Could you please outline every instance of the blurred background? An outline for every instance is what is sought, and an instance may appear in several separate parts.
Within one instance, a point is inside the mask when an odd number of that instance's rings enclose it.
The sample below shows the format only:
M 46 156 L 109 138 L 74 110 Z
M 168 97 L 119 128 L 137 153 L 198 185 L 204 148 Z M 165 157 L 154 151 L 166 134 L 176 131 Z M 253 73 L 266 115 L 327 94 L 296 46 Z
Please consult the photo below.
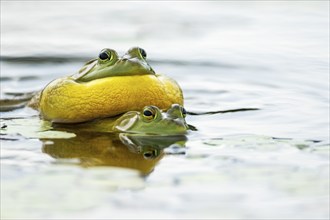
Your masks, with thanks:
M 1 1 L 1 99 L 11 99 L 15 93 L 22 93 L 40 90 L 50 81 L 56 78 L 74 73 L 87 61 L 96 57 L 103 48 L 113 48 L 122 56 L 130 47 L 137 46 L 145 49 L 148 55 L 148 61 L 155 71 L 172 77 L 181 85 L 185 98 L 185 107 L 189 112 L 199 113 L 246 108 L 256 108 L 260 110 L 220 114 L 188 115 L 187 122 L 197 127 L 198 131 L 189 134 L 185 156 L 171 155 L 165 157 L 147 179 L 134 176 L 137 185 L 120 187 L 122 183 L 133 177 L 122 171 L 109 176 L 105 180 L 90 170 L 86 171 L 70 166 L 53 166 L 56 160 L 40 153 L 41 141 L 26 140 L 14 143 L 2 141 L 2 178 L 5 189 L 1 195 L 1 211 L 4 217 L 63 217 L 95 217 L 104 218 L 111 217 L 208 218 L 329 218 L 329 9 L 329 1 L 163 1 L 159 2 L 139 1 Z M 54 195 L 35 181 L 37 176 L 43 184 L 62 179 L 65 185 L 58 189 L 64 194 Z M 4 119 L 19 116 L 27 117 L 36 114 L 26 108 L 0 113 Z M 66 203 L 50 205 L 51 198 L 66 199 Z M 74 179 L 81 177 L 82 184 L 78 188 Z M 72 175 L 63 177 L 61 169 L 65 169 Z M 31 190 L 35 195 L 24 194 L 22 189 Z M 114 182 L 111 189 L 97 186 L 107 186 L 108 182 Z M 23 158 L 26 164 L 12 166 Z M 77 204 L 81 193 L 84 198 L 82 204 Z M 38 202 L 34 205 L 28 203 L 35 198 Z M 34 153 L 34 160 L 27 156 Z M 89 181 L 93 182 L 92 187 L 88 186 Z M 126 175 L 118 177 L 118 173 Z M 24 174 L 22 181 L 19 176 Z

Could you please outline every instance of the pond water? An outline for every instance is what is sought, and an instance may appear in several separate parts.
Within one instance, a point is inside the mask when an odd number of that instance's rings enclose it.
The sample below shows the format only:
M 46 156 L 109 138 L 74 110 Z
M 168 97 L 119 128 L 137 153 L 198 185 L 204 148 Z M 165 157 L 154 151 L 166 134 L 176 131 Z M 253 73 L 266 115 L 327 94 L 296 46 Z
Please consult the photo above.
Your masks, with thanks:
M 183 89 L 186 109 L 190 113 L 185 120 L 199 130 L 177 139 L 143 139 L 83 133 L 74 138 L 62 139 L 55 136 L 50 139 L 30 136 L 36 128 L 37 112 L 26 107 L 1 112 L 1 125 L 8 124 L 8 128 L 1 129 L 1 219 L 32 218 L 37 219 L 76 218 L 83 219 L 144 218 L 285 219 L 329 219 L 329 1 L 253 1 L 157 2 L 57 1 L 1 1 L 1 99 L 13 100 L 17 94 L 41 90 L 50 80 L 74 73 L 88 60 L 95 57 L 102 48 L 112 48 L 122 54 L 131 46 L 139 46 L 147 50 L 149 62 L 156 72 L 163 73 L 175 79 Z M 225 110 L 252 108 L 257 110 L 220 113 Z M 11 124 L 16 126 L 16 131 L 8 135 Z M 124 142 L 135 142 L 133 149 L 126 146 Z M 158 146 L 150 149 L 143 146 Z M 8 119 L 20 118 L 13 122 Z

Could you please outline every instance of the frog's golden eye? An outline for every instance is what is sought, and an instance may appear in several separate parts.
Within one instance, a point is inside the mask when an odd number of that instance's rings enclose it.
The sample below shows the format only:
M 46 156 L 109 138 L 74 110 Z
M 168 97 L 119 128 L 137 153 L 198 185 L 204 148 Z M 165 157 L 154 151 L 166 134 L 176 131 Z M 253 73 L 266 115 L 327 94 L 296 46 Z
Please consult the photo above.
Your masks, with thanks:
M 151 111 L 147 109 L 148 110 L 144 110 L 143 113 L 144 117 L 147 118 L 151 118 L 151 120 L 154 116 L 154 113 Z
M 152 108 L 146 107 L 143 111 L 143 118 L 147 120 L 145 121 L 150 121 L 156 117 L 156 113 Z
M 102 50 L 99 54 L 99 60 L 104 61 L 111 60 L 112 56 L 111 51 L 106 49 Z
M 147 56 L 147 55 L 146 51 L 144 49 L 140 48 L 139 47 L 139 51 L 141 55 L 145 60 Z

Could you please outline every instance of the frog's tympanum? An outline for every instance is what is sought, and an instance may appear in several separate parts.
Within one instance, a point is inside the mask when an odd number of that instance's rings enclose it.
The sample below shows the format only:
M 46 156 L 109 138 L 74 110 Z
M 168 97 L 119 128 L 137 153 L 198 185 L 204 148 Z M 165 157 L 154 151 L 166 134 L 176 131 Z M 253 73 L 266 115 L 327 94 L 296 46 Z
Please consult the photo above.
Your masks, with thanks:
M 137 111 L 130 111 L 126 113 L 119 117 L 112 117 L 108 118 L 98 119 L 88 122 L 76 124 L 53 124 L 55 129 L 61 129 L 70 130 L 79 131 L 102 132 L 120 132 L 138 134 L 170 135 L 179 135 L 186 134 L 189 127 L 185 120 L 186 113 L 185 109 L 181 106 L 177 104 L 173 104 L 166 112 L 162 112 L 158 107 L 154 106 L 145 106 L 141 112 Z
M 69 123 L 83 122 L 99 118 L 115 116 L 132 110 L 139 111 L 146 105 L 153 105 L 158 107 L 163 110 L 167 110 L 172 104 L 177 103 L 183 106 L 183 95 L 180 87 L 173 79 L 156 73 L 146 61 L 146 53 L 143 49 L 136 47 L 132 47 L 125 55 L 121 57 L 112 49 L 103 49 L 97 58 L 88 62 L 74 75 L 57 79 L 48 84 L 43 90 L 40 95 L 38 107 L 43 118 L 52 122 Z

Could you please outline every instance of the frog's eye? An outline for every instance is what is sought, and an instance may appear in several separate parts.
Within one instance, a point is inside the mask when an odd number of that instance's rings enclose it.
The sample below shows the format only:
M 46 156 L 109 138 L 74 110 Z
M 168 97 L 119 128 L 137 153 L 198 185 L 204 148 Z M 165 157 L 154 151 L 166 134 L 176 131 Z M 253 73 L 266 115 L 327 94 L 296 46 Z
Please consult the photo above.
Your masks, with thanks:
M 109 58 L 109 55 L 105 52 L 103 52 L 99 54 L 100 61 L 101 60 L 105 60 Z
M 185 118 L 187 113 L 185 109 L 185 108 L 182 107 L 181 112 L 183 117 Z
M 155 115 L 151 110 L 146 109 L 146 110 L 143 111 L 143 116 L 147 119 L 153 119 Z
M 149 150 L 151 151 L 147 151 L 143 153 L 144 158 L 147 159 L 153 159 L 157 157 L 158 155 L 157 156 L 157 151 L 155 150 Z
M 156 114 L 156 112 L 154 111 L 155 110 L 149 107 L 146 107 L 143 111 L 143 118 L 147 120 L 145 121 L 149 121 L 148 122 L 155 118 Z
M 139 47 L 139 51 L 141 55 L 145 60 L 147 56 L 147 55 L 146 51 L 144 49 L 140 48 Z
M 99 59 L 100 61 L 104 61 L 111 60 L 112 56 L 111 51 L 107 49 L 102 50 L 99 54 Z

